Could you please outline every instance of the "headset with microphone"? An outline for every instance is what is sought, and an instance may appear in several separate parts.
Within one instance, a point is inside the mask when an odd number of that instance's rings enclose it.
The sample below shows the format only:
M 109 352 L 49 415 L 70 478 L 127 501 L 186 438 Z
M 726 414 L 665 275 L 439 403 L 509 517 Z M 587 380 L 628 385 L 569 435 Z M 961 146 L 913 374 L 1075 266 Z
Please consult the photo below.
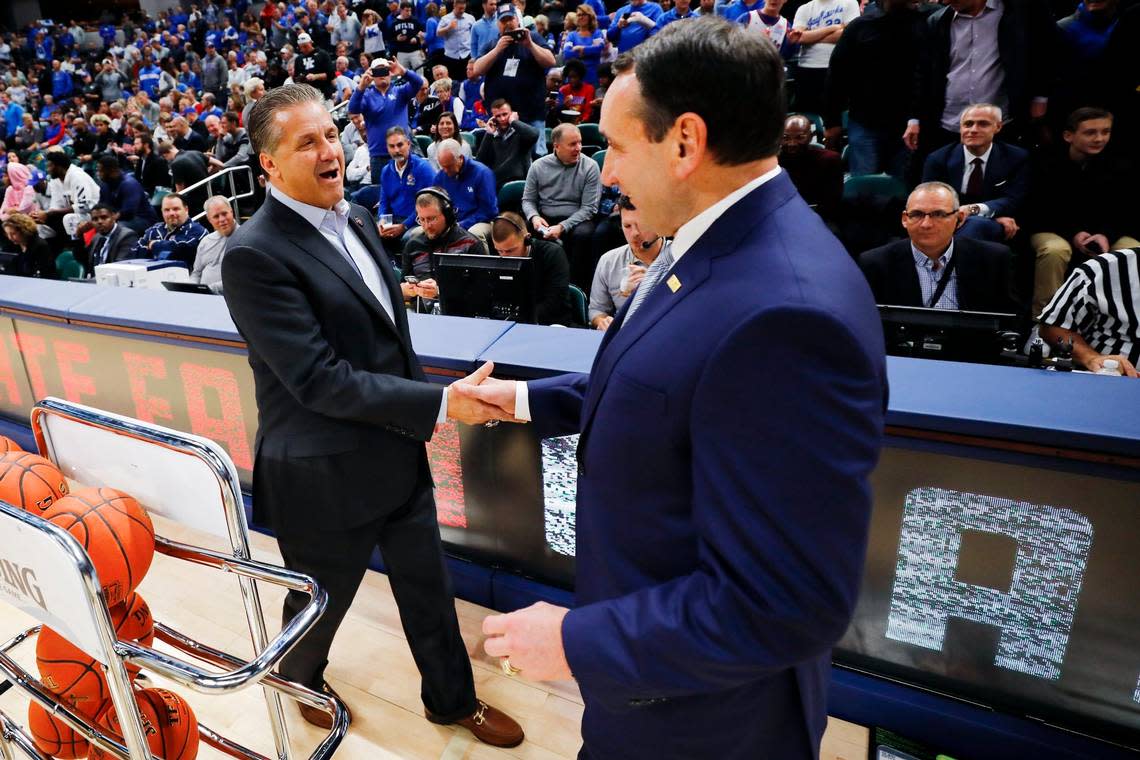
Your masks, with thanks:
M 658 235 L 649 241 L 644 241 L 640 243 L 640 247 L 643 251 L 647 251 L 655 245 L 658 241 L 662 239 L 662 236 Z
M 508 215 L 500 214 L 492 219 L 492 226 L 497 222 L 501 221 L 506 223 L 520 232 L 523 236 L 522 241 L 524 248 L 528 248 L 531 246 L 533 239 L 524 225 L 520 225 L 520 223 Z
M 426 195 L 430 196 L 438 200 L 443 215 L 448 228 L 454 226 L 457 222 L 457 217 L 455 208 L 449 195 L 443 188 L 436 186 L 431 186 L 417 192 L 415 199 L 418 206 L 420 198 Z

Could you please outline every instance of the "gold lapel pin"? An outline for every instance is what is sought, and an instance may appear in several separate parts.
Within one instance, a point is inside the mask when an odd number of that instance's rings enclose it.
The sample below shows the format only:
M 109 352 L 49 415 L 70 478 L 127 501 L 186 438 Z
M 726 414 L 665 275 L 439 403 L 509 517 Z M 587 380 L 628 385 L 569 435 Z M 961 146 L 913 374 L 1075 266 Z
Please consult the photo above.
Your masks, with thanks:
M 682 287 L 682 284 L 678 277 L 674 274 L 668 278 L 666 283 L 672 292 L 675 293 Z
M 357 224 L 358 227 L 363 228 L 364 226 L 363 221 L 358 217 L 353 217 L 353 221 Z

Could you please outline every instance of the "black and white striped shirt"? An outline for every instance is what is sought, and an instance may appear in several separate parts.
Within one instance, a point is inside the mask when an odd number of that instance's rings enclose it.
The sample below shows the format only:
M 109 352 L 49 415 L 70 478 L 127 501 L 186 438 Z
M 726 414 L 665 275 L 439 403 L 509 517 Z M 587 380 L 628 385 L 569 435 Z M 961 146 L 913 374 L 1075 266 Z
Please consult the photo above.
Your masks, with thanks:
M 1057 291 L 1038 317 L 1039 323 L 1077 331 L 1092 348 L 1102 355 L 1124 354 L 1134 365 L 1140 360 L 1140 252 L 1139 247 L 1108 252 L 1090 259 L 1079 265 Z

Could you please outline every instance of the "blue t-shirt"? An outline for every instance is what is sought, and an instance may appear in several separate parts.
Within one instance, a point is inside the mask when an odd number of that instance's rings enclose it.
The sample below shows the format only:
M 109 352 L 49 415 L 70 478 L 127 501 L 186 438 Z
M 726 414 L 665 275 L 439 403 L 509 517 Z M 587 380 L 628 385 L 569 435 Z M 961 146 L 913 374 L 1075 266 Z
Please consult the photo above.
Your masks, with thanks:
M 361 113 L 365 121 L 370 157 L 387 157 L 386 131 L 393 126 L 400 126 L 410 133 L 407 112 L 408 104 L 419 90 L 425 80 L 413 71 L 408 70 L 406 74 L 406 80 L 403 84 L 390 86 L 386 93 L 381 93 L 375 86 L 370 86 L 363 92 L 358 89 L 353 92 L 348 105 L 348 113 Z
M 626 52 L 655 34 L 657 29 L 656 25 L 663 14 L 661 6 L 654 2 L 646 2 L 638 6 L 631 4 L 624 5 L 612 14 L 611 24 L 607 32 L 608 39 L 617 45 L 619 53 Z M 630 22 L 624 29 L 619 28 L 618 24 L 625 15 L 640 12 L 655 24 L 649 30 L 639 24 Z
M 157 100 L 159 96 L 159 87 L 161 79 L 161 71 L 158 66 L 151 64 L 140 68 L 138 75 L 139 85 L 153 100 Z

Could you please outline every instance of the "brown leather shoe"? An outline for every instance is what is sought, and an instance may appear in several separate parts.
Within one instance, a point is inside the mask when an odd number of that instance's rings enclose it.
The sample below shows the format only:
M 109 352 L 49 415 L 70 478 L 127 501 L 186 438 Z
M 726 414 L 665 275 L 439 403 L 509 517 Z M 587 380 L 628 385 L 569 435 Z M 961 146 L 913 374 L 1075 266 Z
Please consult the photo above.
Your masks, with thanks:
M 471 715 L 461 720 L 448 722 L 438 719 L 425 709 L 425 715 L 431 722 L 442 725 L 457 725 L 468 729 L 480 741 L 495 747 L 512 748 L 522 743 L 525 737 L 521 726 L 512 718 L 496 708 L 478 699 L 478 709 Z
M 302 703 L 298 703 L 299 710 L 304 720 L 314 726 L 327 730 L 331 730 L 333 725 L 333 716 L 321 709 Z M 352 721 L 352 714 L 347 704 L 332 688 L 325 680 L 319 690 L 343 704 L 347 713 L 349 725 Z

